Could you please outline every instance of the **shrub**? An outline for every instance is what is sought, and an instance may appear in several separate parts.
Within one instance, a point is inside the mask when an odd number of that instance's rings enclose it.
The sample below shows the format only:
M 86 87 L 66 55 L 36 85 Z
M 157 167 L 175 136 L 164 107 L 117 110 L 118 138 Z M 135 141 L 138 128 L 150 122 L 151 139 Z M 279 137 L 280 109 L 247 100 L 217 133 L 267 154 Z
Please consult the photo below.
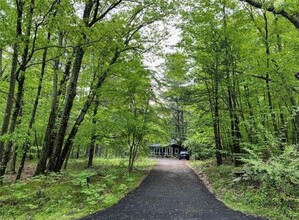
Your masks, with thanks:
M 256 152 L 257 151 L 247 149 L 248 153 L 247 157 L 242 159 L 245 163 L 245 170 L 252 180 L 259 182 L 261 186 L 264 190 L 268 197 L 269 203 L 275 203 L 281 207 L 285 207 L 286 213 L 290 209 L 296 210 L 299 206 L 299 199 L 298 201 L 299 193 L 298 189 L 299 187 L 299 154 L 298 149 L 294 146 L 286 146 L 283 152 L 279 154 L 272 154 L 266 159 Z M 279 196 L 273 197 L 273 193 Z

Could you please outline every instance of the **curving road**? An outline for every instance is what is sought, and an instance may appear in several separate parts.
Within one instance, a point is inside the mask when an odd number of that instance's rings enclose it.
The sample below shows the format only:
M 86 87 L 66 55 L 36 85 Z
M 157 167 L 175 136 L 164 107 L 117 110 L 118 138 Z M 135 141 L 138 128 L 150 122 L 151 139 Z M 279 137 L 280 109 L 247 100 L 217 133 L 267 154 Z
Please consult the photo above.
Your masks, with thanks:
M 130 193 L 118 203 L 112 207 L 83 218 L 83 220 L 89 220 L 93 219 L 100 220 L 160 220 L 265 220 L 265 219 L 244 214 L 240 212 L 234 211 L 228 208 L 218 200 L 208 191 L 195 173 L 182 161 L 171 159 L 159 159 L 157 164 L 148 176 L 137 189 Z

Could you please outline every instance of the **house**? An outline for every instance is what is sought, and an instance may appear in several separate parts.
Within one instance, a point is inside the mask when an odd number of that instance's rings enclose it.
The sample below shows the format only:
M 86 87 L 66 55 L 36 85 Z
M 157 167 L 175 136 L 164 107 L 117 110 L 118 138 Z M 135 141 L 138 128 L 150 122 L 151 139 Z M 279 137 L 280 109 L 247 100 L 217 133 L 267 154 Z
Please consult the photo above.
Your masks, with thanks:
M 174 157 L 178 157 L 180 152 L 185 149 L 183 147 L 172 143 L 173 144 L 164 145 L 164 146 L 160 144 L 153 144 L 149 146 L 150 151 L 149 156 L 152 157 L 165 157 L 169 158 Z

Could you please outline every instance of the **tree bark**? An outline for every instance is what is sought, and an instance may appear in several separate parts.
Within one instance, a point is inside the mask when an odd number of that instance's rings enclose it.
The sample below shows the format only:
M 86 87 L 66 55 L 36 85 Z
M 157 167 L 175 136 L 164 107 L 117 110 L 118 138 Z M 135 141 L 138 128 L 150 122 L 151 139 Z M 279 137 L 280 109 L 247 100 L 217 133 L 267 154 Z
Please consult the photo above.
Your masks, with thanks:
M 57 172 L 61 169 L 62 165 L 61 160 L 61 154 L 65 135 L 70 113 L 73 105 L 73 101 L 76 95 L 77 82 L 79 75 L 84 54 L 84 50 L 80 41 L 76 48 L 76 53 L 72 71 L 72 73 L 69 85 L 67 92 L 66 99 L 62 116 L 60 125 L 55 139 L 53 152 L 48 163 L 48 170 Z M 112 10 L 118 5 L 122 2 L 122 0 L 118 0 L 112 3 L 107 9 L 102 12 L 102 14 L 98 15 L 99 3 L 98 1 L 94 2 L 93 0 L 88 0 L 85 5 L 83 16 L 83 21 L 86 27 L 90 28 L 97 22 L 101 20 Z M 82 33 L 82 39 L 87 40 L 85 33 Z M 94 16 L 91 18 L 92 11 Z M 65 155 L 64 157 L 63 161 L 65 159 Z
M 265 31 L 265 40 L 266 58 L 266 66 L 267 70 L 266 75 L 266 87 L 268 103 L 269 108 L 275 135 L 277 138 L 279 133 L 278 128 L 276 121 L 276 116 L 274 112 L 274 108 L 273 105 L 271 92 L 270 85 L 270 72 L 269 74 L 270 68 L 270 54 L 269 35 L 269 31 L 268 20 L 266 12 L 263 13 L 263 14 L 265 25 L 264 27 Z
M 44 77 L 45 72 L 47 55 L 48 50 L 46 47 L 43 53 L 42 60 L 41 72 L 39 80 L 37 92 L 35 100 L 33 104 L 33 107 L 30 120 L 29 122 L 27 136 L 28 134 L 28 139 L 29 139 L 33 125 L 34 123 L 37 110 L 42 89 L 42 85 Z M 20 162 L 18 172 L 16 178 L 16 180 L 19 180 L 21 176 L 25 163 L 26 157 L 29 150 L 31 144 L 29 140 L 23 144 L 22 155 L 22 157 Z M 51 36 L 51 35 L 52 34 L 48 33 L 47 40 L 49 43 Z
M 209 101 L 211 116 L 213 123 L 214 140 L 215 144 L 215 156 L 217 164 L 219 167 L 222 163 L 222 156 L 221 152 L 222 148 L 222 144 L 220 127 L 219 116 L 219 100 L 218 96 L 219 90 L 219 85 L 218 72 L 217 74 L 218 69 L 217 68 L 214 70 L 213 81 L 213 85 L 211 89 L 208 84 L 207 80 L 204 80 L 205 85 L 208 93 L 208 97 Z
M 292 138 L 293 139 L 289 140 L 288 131 L 288 127 L 285 123 L 285 122 L 282 123 L 281 134 L 283 135 L 283 142 L 286 141 L 290 142 L 293 144 L 297 144 L 299 139 L 299 127 L 298 129 L 299 123 L 299 113 L 297 110 L 297 103 L 294 97 L 294 92 L 286 80 L 284 73 L 281 71 L 279 66 L 275 59 L 271 59 L 275 67 L 276 71 L 280 76 L 280 78 L 288 95 L 291 106 L 291 109 L 288 105 L 286 101 L 285 102 L 285 106 L 289 109 L 289 113 L 293 116 L 292 121 L 292 128 L 293 126 L 292 133 Z M 282 52 L 283 48 L 282 40 L 279 34 L 277 32 L 276 37 L 278 52 Z M 281 107 L 280 105 L 280 110 L 281 114 L 280 115 L 281 121 L 284 121 L 284 117 L 282 113 Z M 278 17 L 276 15 L 275 19 L 275 23 L 277 29 L 278 20 Z M 286 139 L 285 141 L 284 139 L 285 137 Z
M 285 149 L 284 148 L 283 145 L 285 145 L 287 143 L 288 139 L 288 132 L 287 125 L 284 114 L 283 114 L 281 106 L 280 107 L 280 114 L 281 126 L 280 131 L 281 129 L 280 134 L 280 138 L 282 143 L 281 150 Z
M 12 155 L 9 162 L 10 162 L 10 166 L 8 170 L 7 171 L 13 174 L 17 173 L 16 172 L 16 167 L 17 157 L 19 145 L 15 144 L 17 145 L 12 145 Z M 20 109 L 18 117 L 21 118 L 22 118 L 22 106 L 21 109 Z M 19 119 L 16 124 L 16 126 L 20 124 L 21 122 Z
M 219 92 L 218 77 L 218 73 L 217 76 L 215 78 L 215 89 L 214 93 L 215 97 L 214 98 L 215 102 L 214 107 L 214 124 L 213 122 L 214 128 L 214 134 L 216 151 L 215 153 L 217 165 L 220 166 L 222 163 L 222 156 L 221 152 L 222 148 L 221 138 L 220 131 L 220 124 L 219 117 L 220 119 L 219 110 L 219 97 L 218 99 Z
M 84 55 L 84 51 L 82 47 L 81 46 L 77 46 L 75 58 L 72 72 L 68 89 L 66 96 L 66 99 L 62 116 L 59 128 L 57 134 L 55 138 L 53 150 L 51 157 L 48 163 L 47 169 L 50 171 L 55 171 L 55 172 L 59 171 L 58 166 L 57 168 L 58 163 L 58 159 L 61 153 L 63 141 L 65 136 L 69 118 L 71 110 L 73 105 L 73 101 L 76 95 L 76 93 L 77 83 L 81 67 L 82 61 Z
M 230 77 L 230 69 L 233 65 L 233 59 L 231 55 L 230 56 L 230 52 L 229 48 L 230 48 L 227 30 L 226 11 L 226 1 L 224 1 L 223 4 L 223 10 L 222 8 L 223 16 L 224 40 L 225 54 L 224 60 L 226 76 L 227 80 L 228 102 L 229 111 L 231 127 L 232 148 L 234 157 L 234 162 L 236 166 L 240 165 L 240 163 L 241 163 L 239 159 L 241 151 L 240 143 L 241 135 L 239 127 L 239 120 L 238 116 L 236 112 L 237 105 L 235 95 L 236 97 L 235 81 L 234 77 Z
M 11 134 L 14 132 L 18 122 L 18 117 L 20 113 L 22 107 L 23 101 L 22 103 L 24 92 L 25 73 L 27 68 L 26 66 L 29 61 L 32 58 L 29 56 L 29 49 L 30 39 L 32 24 L 33 13 L 34 11 L 35 0 L 31 0 L 29 9 L 28 10 L 28 23 L 26 29 L 26 37 L 25 42 L 24 40 L 25 46 L 22 55 L 22 61 L 19 70 L 16 71 L 16 77 L 18 84 L 18 90 L 15 104 L 15 108 L 13 114 L 10 126 L 9 133 Z M 5 173 L 6 168 L 8 163 L 10 159 L 11 150 L 13 145 L 12 141 L 10 141 L 7 146 L 5 151 L 1 165 L 0 174 L 2 177 Z
M 253 111 L 252 105 L 250 99 L 250 91 L 248 85 L 244 86 L 245 96 L 247 104 L 249 111 L 250 124 L 249 133 L 249 139 L 250 139 L 252 144 L 254 144 L 258 143 L 258 139 L 256 135 L 257 128 L 257 124 L 255 120 L 255 117 Z
M 7 133 L 12 112 L 13 108 L 15 89 L 16 77 L 16 73 L 18 66 L 19 47 L 19 43 L 15 42 L 13 46 L 13 51 L 11 67 L 10 78 L 9 90 L 7 98 L 5 113 L 1 129 L 1 136 L 5 135 Z M 16 32 L 16 36 L 17 40 L 21 35 L 22 37 L 22 23 L 23 11 L 24 3 L 21 1 L 16 1 L 17 5 L 17 15 Z M 0 163 L 2 163 L 2 159 L 4 151 L 4 147 L 5 143 L 4 141 L 0 141 Z
M 37 175 L 44 174 L 46 170 L 47 164 L 47 160 L 49 156 L 52 152 L 53 146 L 53 140 L 55 137 L 55 128 L 58 109 L 59 98 L 63 92 L 66 82 L 67 81 L 70 74 L 70 70 L 73 56 L 71 55 L 68 61 L 67 61 L 63 76 L 60 82 L 59 89 L 58 88 L 58 80 L 59 62 L 60 64 L 59 58 L 56 59 L 54 63 L 54 73 L 53 78 L 52 95 L 51 108 L 50 113 L 48 119 L 46 131 L 44 136 L 44 140 L 43 145 L 38 163 L 35 172 L 35 176 Z M 62 46 L 63 44 L 63 37 L 62 33 L 59 33 L 59 45 Z
M 0 79 L 2 77 L 3 73 L 3 50 L 4 49 L 0 48 Z
M 120 54 L 120 52 L 116 48 L 114 55 L 109 64 L 109 66 L 107 70 L 106 69 L 102 75 L 103 76 L 98 77 L 98 79 L 95 85 L 91 85 L 90 92 L 85 103 L 78 116 L 72 128 L 70 133 L 67 138 L 63 147 L 63 149 L 60 156 L 59 157 L 57 165 L 57 169 L 60 170 L 67 156 L 69 151 L 71 151 L 73 143 L 73 139 L 74 139 L 77 133 L 79 128 L 85 117 L 85 115 L 89 109 L 96 95 L 97 90 L 101 87 L 106 79 L 109 72 L 111 66 L 116 63 L 117 60 Z M 96 73 L 95 76 L 96 78 Z
M 65 160 L 69 151 L 72 149 L 73 141 L 77 133 L 80 126 L 83 121 L 85 116 L 93 101 L 95 94 L 96 93 L 90 92 L 89 96 L 79 114 L 66 140 L 61 152 L 58 156 L 57 163 L 56 168 L 57 166 L 57 170 L 60 170 L 62 167 L 63 163 Z
M 69 84 L 67 91 L 65 103 L 61 119 L 60 125 L 57 132 L 54 143 L 52 153 L 48 162 L 47 167 L 48 171 L 55 171 L 55 172 L 59 171 L 58 167 L 58 163 L 62 148 L 70 114 L 73 105 L 73 101 L 76 95 L 77 83 L 79 75 L 84 54 L 84 50 L 82 46 L 81 47 L 80 43 L 76 46 L 74 63 L 73 64 L 71 76 Z M 94 2 L 92 0 L 88 0 L 85 5 L 83 16 L 83 21 L 86 27 L 88 27 L 89 20 Z M 82 39 L 86 40 L 86 36 L 85 33 L 82 33 Z
M 97 136 L 96 131 L 97 120 L 96 117 L 99 105 L 99 97 L 96 97 L 92 121 L 92 128 L 91 139 L 89 147 L 88 162 L 88 163 L 87 167 L 91 167 L 93 164 L 94 153 L 95 149 L 96 141 Z
M 25 72 L 24 74 L 23 70 L 18 80 L 18 90 L 17 95 L 14 112 L 13 111 L 12 119 L 9 131 L 9 132 L 11 135 L 14 131 L 18 122 L 18 117 L 22 107 L 22 103 L 24 91 L 23 91 L 25 76 Z M 13 146 L 13 142 L 11 141 L 10 140 L 6 147 L 3 157 L 1 165 L 0 174 L 0 176 L 3 176 L 5 173 L 7 165 L 11 157 L 11 151 Z

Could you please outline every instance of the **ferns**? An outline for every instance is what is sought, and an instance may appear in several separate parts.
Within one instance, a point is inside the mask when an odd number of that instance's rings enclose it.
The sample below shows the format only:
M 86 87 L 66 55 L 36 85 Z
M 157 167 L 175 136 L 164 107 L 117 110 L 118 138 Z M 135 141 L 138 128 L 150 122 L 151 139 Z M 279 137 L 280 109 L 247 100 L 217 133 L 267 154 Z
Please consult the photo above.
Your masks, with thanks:
M 249 153 L 246 157 L 242 159 L 245 163 L 245 167 L 246 172 L 251 178 L 251 180 L 254 180 L 260 183 L 263 190 L 268 196 L 269 203 L 275 203 L 281 207 L 285 207 L 285 211 L 287 214 L 291 210 L 295 211 L 295 213 L 298 213 L 299 201 L 299 152 L 297 146 L 286 146 L 283 152 L 279 154 L 272 154 L 266 159 L 257 151 L 250 149 L 246 149 Z M 274 193 L 277 196 L 273 197 Z

